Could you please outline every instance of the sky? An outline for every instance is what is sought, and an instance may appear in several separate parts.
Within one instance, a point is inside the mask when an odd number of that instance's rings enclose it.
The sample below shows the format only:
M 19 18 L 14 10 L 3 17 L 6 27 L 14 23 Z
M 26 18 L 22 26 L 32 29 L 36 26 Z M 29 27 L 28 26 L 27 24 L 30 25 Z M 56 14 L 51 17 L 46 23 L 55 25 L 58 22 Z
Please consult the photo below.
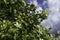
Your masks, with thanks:
M 26 0 L 29 1 L 31 3 L 32 3 L 36 4 L 37 8 L 37 10 L 40 10 L 46 8 L 50 10 L 51 12 L 48 13 L 47 19 L 46 19 L 41 22 L 41 26 L 42 25 L 47 28 L 49 28 L 49 26 L 53 26 L 51 30 L 50 29 L 50 33 L 55 34 L 56 34 L 59 29 L 60 31 L 60 0 Z
M 49 10 L 51 10 L 51 12 L 48 15 L 47 19 L 41 23 L 43 23 L 44 22 L 45 25 L 46 23 L 53 24 L 53 25 L 56 25 L 59 21 L 60 20 L 60 1 L 59 0 L 50 0 L 48 1 Z M 45 23 L 45 22 L 47 22 Z M 49 22 L 48 21 L 49 21 Z
M 38 6 L 36 7 L 40 6 L 38 7 L 47 8 L 48 6 L 47 1 L 45 0 L 26 0 L 27 2 L 32 4 L 32 3 L 36 5 Z

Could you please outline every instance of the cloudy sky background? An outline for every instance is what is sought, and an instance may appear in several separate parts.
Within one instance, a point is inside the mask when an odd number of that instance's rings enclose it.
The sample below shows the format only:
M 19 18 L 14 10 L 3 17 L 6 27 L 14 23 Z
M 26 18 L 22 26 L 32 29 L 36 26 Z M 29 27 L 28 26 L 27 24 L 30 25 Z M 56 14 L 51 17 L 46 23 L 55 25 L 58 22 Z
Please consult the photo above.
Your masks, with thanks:
M 48 6 L 49 8 L 48 9 L 52 11 L 48 14 L 48 15 L 47 19 L 42 22 L 41 24 L 45 26 L 50 26 L 48 25 L 54 26 L 60 23 L 60 1 L 58 0 L 48 0 Z

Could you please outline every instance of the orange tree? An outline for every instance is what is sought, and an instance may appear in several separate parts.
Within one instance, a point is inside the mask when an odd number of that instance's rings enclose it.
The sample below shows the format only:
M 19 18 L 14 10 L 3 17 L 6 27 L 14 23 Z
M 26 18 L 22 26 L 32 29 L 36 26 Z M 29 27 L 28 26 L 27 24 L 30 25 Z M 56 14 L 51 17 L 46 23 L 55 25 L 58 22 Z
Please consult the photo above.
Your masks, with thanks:
M 33 4 L 29 5 L 31 4 L 27 4 L 25 0 L 0 0 L 0 40 L 40 40 L 41 39 L 48 40 L 49 36 L 46 35 L 49 35 L 48 31 L 46 30 L 41 26 L 40 27 L 40 22 L 44 19 L 46 18 L 46 12 L 47 14 L 46 10 L 44 10 L 40 13 L 36 12 L 36 6 Z M 37 14 L 36 15 L 36 13 L 37 13 Z

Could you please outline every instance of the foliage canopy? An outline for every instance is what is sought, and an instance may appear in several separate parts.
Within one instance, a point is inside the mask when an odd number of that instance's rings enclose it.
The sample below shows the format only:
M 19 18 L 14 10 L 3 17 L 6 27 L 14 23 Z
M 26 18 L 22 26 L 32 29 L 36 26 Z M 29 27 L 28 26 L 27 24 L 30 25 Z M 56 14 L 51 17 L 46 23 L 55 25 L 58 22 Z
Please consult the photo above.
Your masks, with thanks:
M 46 14 L 47 13 L 46 10 L 44 10 L 40 13 L 37 12 L 37 14 L 36 14 L 36 6 L 33 4 L 30 5 L 30 4 L 26 3 L 26 1 L 25 0 L 0 0 L 0 40 L 40 40 L 40 39 L 44 39 L 44 40 L 53 40 L 52 38 L 50 38 L 50 36 L 49 36 L 50 34 L 48 33 L 48 30 L 44 29 L 40 24 L 41 21 L 46 18 Z M 50 39 L 49 39 L 50 38 Z

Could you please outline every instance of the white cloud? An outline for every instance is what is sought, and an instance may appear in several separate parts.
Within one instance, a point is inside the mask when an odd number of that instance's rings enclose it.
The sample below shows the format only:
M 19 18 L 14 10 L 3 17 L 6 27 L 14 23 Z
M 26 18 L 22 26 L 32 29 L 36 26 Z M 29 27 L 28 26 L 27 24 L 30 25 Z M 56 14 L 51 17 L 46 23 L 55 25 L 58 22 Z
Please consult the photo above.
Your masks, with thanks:
M 57 24 L 58 22 L 60 22 L 59 20 L 60 20 L 60 9 L 59 9 L 60 8 L 60 1 L 59 0 L 48 0 L 48 6 L 50 11 L 51 10 L 51 12 L 48 14 L 48 16 L 46 20 L 48 21 L 46 22 L 44 19 L 45 22 L 42 22 L 45 23 L 44 25 L 46 26 L 46 23 L 47 25 L 51 25 L 52 24 L 53 25 Z M 50 24 L 50 23 L 52 23 Z M 48 22 L 48 23 L 47 22 Z

